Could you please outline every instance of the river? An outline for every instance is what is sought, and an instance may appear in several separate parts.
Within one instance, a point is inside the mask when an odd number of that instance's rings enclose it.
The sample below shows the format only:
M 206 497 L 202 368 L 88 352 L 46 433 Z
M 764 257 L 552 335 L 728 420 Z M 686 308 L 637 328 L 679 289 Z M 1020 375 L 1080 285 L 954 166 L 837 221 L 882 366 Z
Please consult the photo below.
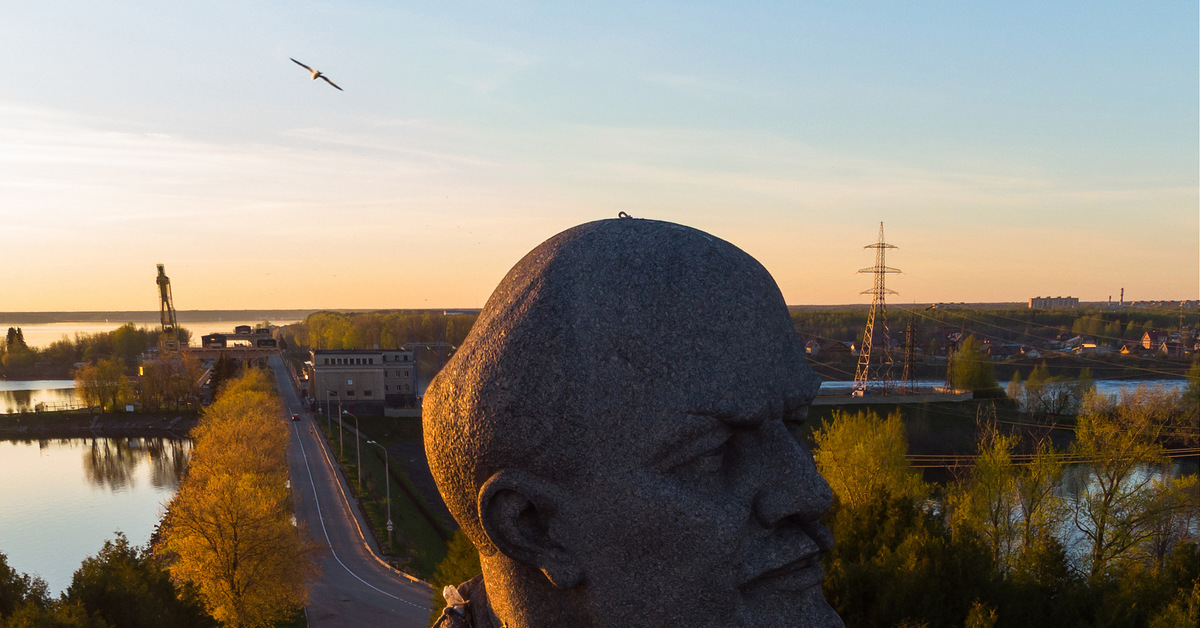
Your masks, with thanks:
M 9 565 L 18 571 L 43 577 L 53 595 L 65 589 L 83 559 L 96 554 L 119 530 L 135 545 L 147 543 L 162 514 L 165 505 L 178 489 L 180 478 L 190 458 L 191 441 L 157 438 L 114 439 L 99 438 L 38 441 L 0 441 L 0 520 L 0 552 L 6 553 Z

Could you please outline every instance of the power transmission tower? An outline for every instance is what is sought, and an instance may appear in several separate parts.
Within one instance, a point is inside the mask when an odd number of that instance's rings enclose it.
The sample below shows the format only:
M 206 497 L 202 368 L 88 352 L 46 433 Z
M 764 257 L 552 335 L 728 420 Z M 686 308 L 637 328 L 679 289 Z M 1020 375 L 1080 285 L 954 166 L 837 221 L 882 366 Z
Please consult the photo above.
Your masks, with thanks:
M 164 350 L 170 352 L 179 351 L 179 346 L 176 313 L 173 305 L 170 281 L 165 272 L 163 264 L 157 264 L 158 275 L 156 280 L 160 294 L 160 317 L 162 328 L 161 342 Z
M 879 387 L 886 393 L 890 383 L 892 359 L 890 353 L 890 337 L 887 325 L 885 295 L 897 293 L 885 288 L 885 278 L 887 274 L 900 273 L 898 269 L 887 267 L 885 263 L 885 251 L 897 247 L 884 242 L 883 222 L 880 222 L 878 242 L 863 247 L 876 250 L 876 257 L 874 266 L 858 270 L 859 273 L 872 273 L 874 277 L 873 288 L 860 294 L 872 294 L 872 303 L 869 312 L 855 375 L 853 396 L 865 396 L 869 385 L 873 381 L 877 382 Z M 877 315 L 880 319 L 883 337 L 879 353 L 879 365 L 873 370 L 871 366 L 874 341 L 875 321 Z
M 910 311 L 910 315 L 905 328 L 904 361 L 901 382 L 901 386 L 905 394 L 913 394 L 915 391 L 914 364 L 915 366 L 915 346 L 917 330 L 913 312 Z

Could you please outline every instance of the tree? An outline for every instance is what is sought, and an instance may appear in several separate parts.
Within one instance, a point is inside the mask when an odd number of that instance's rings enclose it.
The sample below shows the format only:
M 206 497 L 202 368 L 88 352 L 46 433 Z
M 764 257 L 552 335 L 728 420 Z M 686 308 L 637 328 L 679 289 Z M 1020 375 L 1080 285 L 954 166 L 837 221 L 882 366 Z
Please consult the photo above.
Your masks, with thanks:
M 1164 449 L 1158 440 L 1166 419 L 1170 412 L 1170 401 L 1157 391 L 1141 387 L 1131 393 L 1124 393 L 1116 403 L 1107 397 L 1093 394 L 1087 398 L 1078 420 L 1073 453 L 1087 464 L 1087 470 L 1073 513 L 1076 526 L 1089 543 L 1088 572 L 1093 578 L 1107 576 L 1111 567 L 1136 557 L 1133 550 L 1152 538 L 1156 520 L 1174 513 L 1174 502 L 1156 499 L 1155 484 L 1163 480 L 1162 466 L 1166 460 Z
M 1006 394 L 1008 398 L 1014 401 L 1019 401 L 1022 397 L 1024 393 L 1024 386 L 1021 379 L 1019 369 L 1014 369 L 1013 376 L 1006 387 Z
M 28 347 L 24 339 L 22 330 L 18 327 L 9 327 L 7 331 L 5 344 L 6 350 L 10 352 L 27 351 Z
M 35 354 L 27 345 L 24 339 L 22 330 L 18 327 L 9 327 L 7 331 L 5 346 L 5 351 L 2 358 L 3 365 L 10 368 L 19 367 L 26 367 L 32 365 L 34 361 Z
M 229 381 L 213 404 L 205 412 L 193 434 L 195 444 L 190 472 L 170 505 L 155 552 L 167 559 L 174 579 L 194 584 L 210 613 L 223 624 L 239 628 L 268 625 L 287 616 L 306 601 L 306 581 L 315 571 L 308 558 L 312 549 L 293 524 L 285 454 L 287 435 L 278 398 L 271 392 L 269 379 L 263 372 L 253 368 L 237 379 Z
M 952 530 L 977 535 L 991 551 L 993 565 L 1005 571 L 1011 566 L 1016 552 L 1019 535 L 1015 514 L 1019 509 L 1019 500 L 1016 488 L 1016 473 L 1012 458 L 1013 450 L 1018 440 L 1015 436 L 1000 433 L 993 417 L 992 421 L 980 425 L 977 431 L 978 437 L 977 444 L 978 454 L 966 479 L 952 488 L 948 502 Z
M 1033 551 L 1035 547 L 1056 534 L 1063 514 L 1062 509 L 1063 501 L 1059 494 L 1059 490 L 1064 470 L 1064 463 L 1062 455 L 1047 437 L 1038 442 L 1033 458 L 1015 476 L 1015 487 L 1018 505 L 1021 544 L 1024 554 Z
M 819 471 L 826 478 L 839 502 L 850 508 L 867 502 L 886 492 L 895 497 L 923 495 L 924 488 L 919 475 L 913 472 L 906 458 L 907 444 L 903 424 L 898 413 L 891 414 L 883 420 L 874 412 L 850 414 L 837 410 L 830 421 L 824 422 L 814 435 L 815 445 L 814 458 Z
M 996 389 L 996 384 L 993 367 L 988 359 L 982 352 L 979 342 L 972 336 L 967 336 L 956 350 L 949 356 L 948 377 L 950 387 L 957 389 L 974 391 Z
M 1040 415 L 1055 415 L 1072 414 L 1078 412 L 1085 396 L 1095 388 L 1090 369 L 1085 367 L 1080 372 L 1077 378 L 1073 380 L 1064 377 L 1052 376 L 1044 362 L 1037 365 L 1031 372 L 1018 399 L 1021 410 L 1027 414 Z
M 113 411 L 121 404 L 130 399 L 132 388 L 129 379 L 125 376 L 123 364 L 118 359 L 101 359 L 92 364 L 85 365 L 76 369 L 74 376 L 77 391 L 81 399 L 90 407 L 99 407 L 102 412 Z
M 118 533 L 114 540 L 107 541 L 96 556 L 85 559 L 73 576 L 72 582 L 63 596 L 63 602 L 80 604 L 90 617 L 102 619 L 107 625 L 125 628 L 157 628 L 163 626 L 186 628 L 205 628 L 217 626 L 215 620 L 206 613 L 195 591 L 186 586 L 182 588 L 175 586 L 162 562 L 146 549 L 131 546 L 123 535 Z
M 142 353 L 153 343 L 150 338 L 157 337 L 145 328 L 138 328 L 132 323 L 126 323 L 112 332 L 112 340 L 114 357 L 120 358 L 128 365 L 135 365 L 138 355 Z
M 177 408 L 182 404 L 198 398 L 199 392 L 196 384 L 199 378 L 199 361 L 191 354 L 171 354 L 143 363 L 137 389 L 139 400 L 144 408 L 150 411 L 169 406 Z
M 28 603 L 45 606 L 49 600 L 45 582 L 38 578 L 19 573 L 8 565 L 6 555 L 0 551 L 0 620 L 12 614 L 22 605 Z

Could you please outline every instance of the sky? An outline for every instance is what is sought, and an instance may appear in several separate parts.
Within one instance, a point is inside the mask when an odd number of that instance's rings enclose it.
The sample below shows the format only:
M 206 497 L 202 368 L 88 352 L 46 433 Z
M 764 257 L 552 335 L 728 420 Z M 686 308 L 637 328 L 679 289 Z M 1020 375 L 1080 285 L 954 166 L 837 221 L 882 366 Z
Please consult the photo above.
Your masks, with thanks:
M 1023 301 L 1034 296 L 1074 296 L 1086 301 L 1166 299 L 1200 298 L 1200 13 L 1196 2 L 755 2 L 412 2 L 402 1 L 4 2 L 0 30 L 0 311 L 156 310 L 155 263 L 165 263 L 177 309 L 481 307 L 508 269 L 538 243 L 576 224 L 628 214 L 690 225 L 729 241 L 756 257 L 773 274 L 789 304 L 868 303 L 873 249 L 882 221 L 891 249 L 886 263 L 903 271 L 887 279 L 898 303 Z M 323 71 L 345 91 L 314 80 L 289 57 Z

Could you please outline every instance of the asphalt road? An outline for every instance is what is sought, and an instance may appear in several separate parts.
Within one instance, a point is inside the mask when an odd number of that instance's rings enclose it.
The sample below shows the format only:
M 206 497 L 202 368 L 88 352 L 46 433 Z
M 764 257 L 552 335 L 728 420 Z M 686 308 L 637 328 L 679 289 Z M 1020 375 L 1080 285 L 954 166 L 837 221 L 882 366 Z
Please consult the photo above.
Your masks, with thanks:
M 320 549 L 321 574 L 310 590 L 309 604 L 305 609 L 310 627 L 380 627 L 423 628 L 428 626 L 431 591 L 427 583 L 413 581 L 382 563 L 368 548 L 373 542 L 365 522 L 349 501 L 350 492 L 333 467 L 331 453 L 313 429 L 313 417 L 303 407 L 286 368 L 279 356 L 272 356 L 270 360 L 286 412 L 301 415 L 301 420 L 289 423 L 292 433 L 288 449 L 289 466 L 296 517 Z

